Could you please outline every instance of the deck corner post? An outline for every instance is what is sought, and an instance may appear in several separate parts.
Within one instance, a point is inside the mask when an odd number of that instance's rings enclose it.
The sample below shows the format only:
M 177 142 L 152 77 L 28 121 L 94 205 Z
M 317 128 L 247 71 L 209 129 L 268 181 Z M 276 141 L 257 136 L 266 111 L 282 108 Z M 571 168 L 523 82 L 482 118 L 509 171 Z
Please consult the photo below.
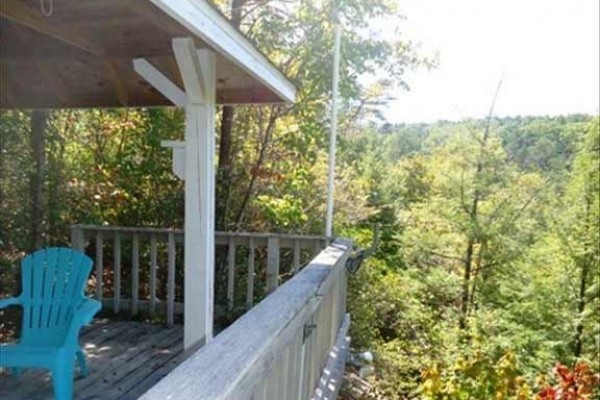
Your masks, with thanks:
M 216 94 L 215 54 L 207 49 L 196 50 L 194 42 L 191 38 L 178 38 L 173 40 L 173 50 L 183 80 L 187 98 L 185 109 L 186 122 L 185 133 L 185 213 L 184 268 L 184 348 L 188 349 L 202 342 L 209 342 L 213 337 L 214 251 L 214 235 L 215 169 L 214 165 Z

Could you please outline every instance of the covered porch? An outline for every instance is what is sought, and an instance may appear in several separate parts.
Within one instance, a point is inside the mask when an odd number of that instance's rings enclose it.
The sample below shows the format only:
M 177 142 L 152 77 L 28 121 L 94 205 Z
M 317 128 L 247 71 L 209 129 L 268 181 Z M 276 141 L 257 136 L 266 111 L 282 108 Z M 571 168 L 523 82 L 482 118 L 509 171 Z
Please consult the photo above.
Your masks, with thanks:
M 185 128 L 182 141 L 165 141 L 163 145 L 172 151 L 174 174 L 185 182 L 183 241 L 183 277 L 184 347 L 189 348 L 209 342 L 213 337 L 215 241 L 215 117 L 217 104 L 293 103 L 296 90 L 293 84 L 242 34 L 211 4 L 204 0 L 169 1 L 165 0 L 92 0 L 86 1 L 52 0 L 49 11 L 38 0 L 9 0 L 2 2 L 0 9 L 2 40 L 0 48 L 0 77 L 2 84 L 0 104 L 3 109 L 33 109 L 176 106 L 185 109 Z M 83 251 L 83 243 L 75 237 L 74 247 Z M 100 279 L 96 295 L 101 298 L 103 285 Z M 130 299 L 136 312 L 135 293 Z M 96 263 L 102 268 L 102 257 Z
M 341 382 L 331 374 L 343 363 L 349 319 L 345 314 L 346 263 L 352 252 L 352 244 L 323 237 L 245 233 L 219 233 L 214 228 L 215 184 L 215 116 L 217 104 L 261 104 L 294 102 L 296 89 L 292 83 L 210 4 L 203 0 L 87 0 L 53 0 L 52 13 L 42 8 L 37 0 L 3 0 L 0 4 L 2 39 L 0 50 L 1 108 L 15 109 L 178 106 L 186 110 L 184 140 L 162 144 L 173 152 L 173 173 L 185 182 L 185 224 L 179 229 L 75 225 L 71 232 L 71 245 L 95 259 L 88 294 L 103 302 L 103 318 L 84 330 L 80 340 L 89 358 L 91 376 L 75 380 L 74 399 L 192 399 L 286 399 L 331 398 Z M 10 399 L 43 399 L 52 397 L 48 374 L 29 370 L 23 377 L 0 376 L 0 394 Z M 214 255 L 221 246 L 221 260 Z

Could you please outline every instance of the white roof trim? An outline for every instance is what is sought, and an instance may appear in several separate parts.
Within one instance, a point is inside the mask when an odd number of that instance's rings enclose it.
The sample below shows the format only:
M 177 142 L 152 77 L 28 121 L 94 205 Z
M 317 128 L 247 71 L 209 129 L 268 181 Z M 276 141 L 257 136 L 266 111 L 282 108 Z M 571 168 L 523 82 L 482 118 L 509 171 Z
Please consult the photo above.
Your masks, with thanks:
M 296 87 L 257 50 L 251 42 L 231 25 L 228 20 L 204 0 L 148 0 L 163 11 L 235 64 L 240 67 L 279 96 L 283 101 L 290 102 L 295 101 Z

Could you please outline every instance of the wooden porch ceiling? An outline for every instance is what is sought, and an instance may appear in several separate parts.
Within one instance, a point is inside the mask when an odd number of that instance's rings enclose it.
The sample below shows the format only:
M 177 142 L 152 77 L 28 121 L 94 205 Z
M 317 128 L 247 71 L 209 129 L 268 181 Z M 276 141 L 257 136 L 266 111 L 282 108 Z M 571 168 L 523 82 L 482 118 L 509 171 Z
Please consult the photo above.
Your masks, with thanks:
M 42 14 L 39 0 L 0 0 L 0 108 L 59 108 L 164 106 L 173 104 L 134 72 L 132 59 L 145 58 L 176 84 L 183 88 L 182 80 L 172 51 L 172 39 L 178 37 L 193 37 L 198 48 L 213 48 L 216 54 L 217 88 L 217 104 L 272 103 L 292 101 L 295 91 L 293 85 L 242 35 L 231 26 L 223 16 L 202 0 L 53 0 L 53 13 L 49 17 Z

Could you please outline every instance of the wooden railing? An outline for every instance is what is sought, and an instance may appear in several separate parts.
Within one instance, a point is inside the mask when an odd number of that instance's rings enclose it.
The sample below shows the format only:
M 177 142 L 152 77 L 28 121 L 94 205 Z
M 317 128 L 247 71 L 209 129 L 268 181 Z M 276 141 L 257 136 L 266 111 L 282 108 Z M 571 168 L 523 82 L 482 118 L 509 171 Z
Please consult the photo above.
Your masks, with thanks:
M 196 399 L 229 400 L 282 400 L 335 399 L 342 376 L 345 358 L 345 337 L 349 322 L 346 312 L 346 263 L 351 251 L 350 242 L 336 241 L 315 258 L 308 266 L 219 334 L 210 342 L 191 356 L 139 399 L 144 400 L 173 400 Z
M 115 312 L 128 311 L 133 315 L 144 312 L 150 316 L 165 315 L 167 325 L 173 325 L 176 315 L 183 314 L 183 230 L 173 229 L 80 225 L 74 225 L 71 229 L 71 241 L 73 248 L 85 251 L 94 258 L 93 289 L 96 298 L 103 302 L 104 307 L 111 309 Z M 294 275 L 330 242 L 326 237 L 316 236 L 233 232 L 216 232 L 215 243 L 224 255 L 219 263 L 223 268 L 218 272 L 227 276 L 218 276 L 222 282 L 224 303 L 214 305 L 218 315 L 250 309 L 256 301 L 277 289 L 281 282 Z

